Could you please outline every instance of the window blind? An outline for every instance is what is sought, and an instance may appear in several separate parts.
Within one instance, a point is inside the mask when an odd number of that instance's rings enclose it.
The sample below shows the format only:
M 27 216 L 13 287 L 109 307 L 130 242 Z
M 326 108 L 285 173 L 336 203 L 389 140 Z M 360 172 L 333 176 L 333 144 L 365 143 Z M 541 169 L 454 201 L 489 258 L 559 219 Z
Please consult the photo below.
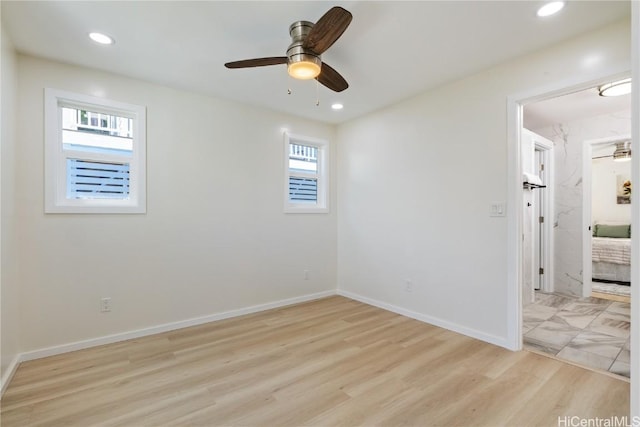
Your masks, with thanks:
M 305 178 L 290 176 L 289 181 L 289 200 L 292 202 L 310 202 L 314 203 L 317 202 L 317 179 L 309 178 Z
M 130 163 L 116 163 L 96 162 L 78 159 L 67 159 L 67 198 L 74 199 L 126 199 L 129 195 L 129 181 Z

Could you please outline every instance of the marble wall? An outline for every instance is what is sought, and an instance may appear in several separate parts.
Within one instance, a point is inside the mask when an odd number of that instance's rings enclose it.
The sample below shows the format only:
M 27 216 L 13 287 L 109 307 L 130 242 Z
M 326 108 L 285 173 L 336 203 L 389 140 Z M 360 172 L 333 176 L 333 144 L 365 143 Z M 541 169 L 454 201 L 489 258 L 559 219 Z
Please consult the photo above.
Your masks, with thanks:
M 555 291 L 569 295 L 582 296 L 582 236 L 583 175 L 582 171 L 583 147 L 585 141 L 631 133 L 631 114 L 629 110 L 580 119 L 564 123 L 558 123 L 551 126 L 532 130 L 554 142 L 555 184 L 554 229 L 554 267 Z

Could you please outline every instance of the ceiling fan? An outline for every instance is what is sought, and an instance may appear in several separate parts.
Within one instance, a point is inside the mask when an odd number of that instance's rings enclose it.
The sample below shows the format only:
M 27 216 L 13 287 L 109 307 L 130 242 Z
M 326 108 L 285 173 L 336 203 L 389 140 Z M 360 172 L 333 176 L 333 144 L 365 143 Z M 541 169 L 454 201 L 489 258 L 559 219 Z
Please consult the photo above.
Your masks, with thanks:
M 348 83 L 337 71 L 321 60 L 321 56 L 343 33 L 349 25 L 352 19 L 352 14 L 343 8 L 336 6 L 327 11 L 315 24 L 308 21 L 298 21 L 291 24 L 289 31 L 292 41 L 287 50 L 287 56 L 258 58 L 237 61 L 226 63 L 225 67 L 232 69 L 287 64 L 288 74 L 297 79 L 317 79 L 317 81 L 333 91 L 340 92 L 348 88 Z

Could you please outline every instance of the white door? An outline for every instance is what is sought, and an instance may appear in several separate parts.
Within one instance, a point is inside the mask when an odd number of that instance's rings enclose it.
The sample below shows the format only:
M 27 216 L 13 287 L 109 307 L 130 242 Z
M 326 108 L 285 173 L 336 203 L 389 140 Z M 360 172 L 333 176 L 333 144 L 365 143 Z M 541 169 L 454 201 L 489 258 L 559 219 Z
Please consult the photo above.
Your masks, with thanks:
M 539 188 L 533 191 L 534 206 L 535 210 L 534 217 L 534 235 L 533 242 L 534 246 L 533 250 L 534 264 L 534 290 L 541 290 L 543 287 L 543 282 L 545 272 L 544 253 L 545 237 L 543 225 L 544 221 L 548 220 L 545 216 L 545 212 L 546 206 L 544 206 L 545 199 L 543 194 L 548 190 L 545 188 Z M 534 158 L 534 165 L 544 185 L 546 182 L 544 178 L 545 173 L 544 166 L 543 151 L 536 148 Z
M 553 292 L 553 264 L 552 260 L 553 252 L 553 169 L 552 158 L 553 143 L 547 139 L 528 130 L 523 128 L 521 137 L 522 145 L 522 171 L 537 176 L 542 180 L 543 187 L 523 190 L 523 280 L 523 302 L 533 301 L 535 290 L 541 290 L 547 292 Z
M 522 241 L 522 263 L 523 267 L 522 278 L 523 293 L 522 294 L 523 304 L 527 305 L 534 302 L 535 296 L 534 288 L 535 276 L 535 224 L 534 220 L 536 213 L 536 208 L 534 205 L 534 190 L 525 186 L 523 193 L 523 207 L 522 228 L 523 232 Z M 532 133 L 525 130 L 524 129 L 521 136 L 522 148 L 522 169 L 523 173 L 535 175 L 535 159 L 534 161 L 535 148 Z

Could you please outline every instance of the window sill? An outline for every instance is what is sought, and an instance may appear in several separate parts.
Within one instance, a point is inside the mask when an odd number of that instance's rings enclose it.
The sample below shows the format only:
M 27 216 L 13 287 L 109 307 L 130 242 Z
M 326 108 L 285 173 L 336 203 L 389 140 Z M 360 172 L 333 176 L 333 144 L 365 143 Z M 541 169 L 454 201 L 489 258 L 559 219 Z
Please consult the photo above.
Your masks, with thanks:
M 304 206 L 302 207 L 285 207 L 284 212 L 286 214 L 325 214 L 329 213 L 329 207 L 308 207 Z

